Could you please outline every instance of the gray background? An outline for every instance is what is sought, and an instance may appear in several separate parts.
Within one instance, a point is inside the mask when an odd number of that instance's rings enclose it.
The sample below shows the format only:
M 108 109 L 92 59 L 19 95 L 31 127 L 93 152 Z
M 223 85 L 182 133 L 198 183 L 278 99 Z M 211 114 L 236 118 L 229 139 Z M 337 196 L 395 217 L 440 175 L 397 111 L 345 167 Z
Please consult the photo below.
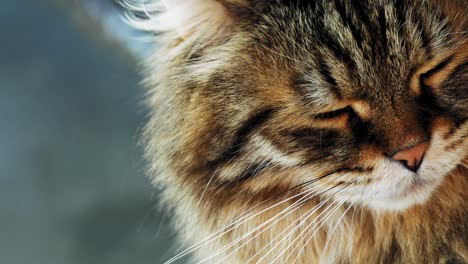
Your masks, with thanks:
M 168 219 L 155 207 L 157 196 L 144 176 L 141 152 L 137 147 L 138 136 L 145 119 L 145 110 L 141 103 L 144 92 L 138 84 L 140 79 L 135 66 L 129 57 L 107 42 L 93 35 L 97 31 L 83 29 L 87 26 L 79 23 L 89 19 L 80 13 L 37 0 L 2 0 L 0 11 L 0 264 L 107 263 L 161 263 L 174 254 L 173 236 L 167 226 Z

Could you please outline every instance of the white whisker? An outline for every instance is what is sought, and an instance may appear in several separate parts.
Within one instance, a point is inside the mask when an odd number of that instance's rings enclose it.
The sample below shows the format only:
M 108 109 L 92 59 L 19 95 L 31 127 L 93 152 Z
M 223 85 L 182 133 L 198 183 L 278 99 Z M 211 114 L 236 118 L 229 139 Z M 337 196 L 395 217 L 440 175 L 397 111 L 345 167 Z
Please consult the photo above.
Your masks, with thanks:
M 302 218 L 300 218 L 295 221 L 286 227 L 283 231 L 278 234 L 266 245 L 259 250 L 258 249 L 257 253 L 247 260 L 246 263 L 248 263 L 254 259 L 257 256 L 277 239 L 283 235 L 284 233 L 288 231 L 290 227 L 296 225 L 296 222 L 300 222 Z M 301 217 L 303 218 L 307 218 L 313 215 L 317 210 L 321 208 L 326 201 L 322 201 L 317 205 L 310 209 L 306 214 L 306 216 Z M 285 237 L 289 236 L 294 230 L 289 232 Z M 269 250 L 265 255 L 265 256 L 269 254 L 270 252 Z M 280 241 L 280 242 L 284 240 L 284 238 Z M 301 225 L 303 224 L 299 224 L 299 226 Z M 274 249 L 277 245 L 273 248 Z
M 283 255 L 290 249 L 293 244 L 297 244 L 290 251 L 285 260 L 288 260 L 293 254 L 302 242 L 306 237 L 311 232 L 323 221 L 326 221 L 319 218 L 323 215 L 323 219 L 327 219 L 342 205 L 336 201 L 334 201 L 330 204 L 315 218 L 301 231 L 293 241 L 289 243 L 288 247 L 287 247 L 273 260 L 275 261 Z M 312 238 L 311 237 L 301 249 L 297 254 L 293 262 L 293 263 L 297 261 L 305 248 L 306 248 L 307 244 Z M 334 207 L 330 212 L 329 209 L 333 207 Z
M 313 211 L 309 213 L 308 213 L 306 217 L 304 218 L 308 219 L 311 216 L 319 209 L 329 200 L 337 193 L 341 191 L 347 187 L 348 186 L 344 186 L 344 187 L 340 189 L 336 192 L 331 195 L 326 199 L 323 201 L 318 205 L 311 209 Z M 259 263 L 264 259 L 276 248 L 286 239 L 290 236 L 290 234 L 298 229 L 303 224 L 300 224 L 289 233 L 274 246 L 261 258 L 255 263 Z M 317 217 L 320 217 L 326 210 L 322 211 Z M 292 242 L 293 244 L 297 239 L 297 238 Z M 287 249 L 280 254 L 280 255 L 284 253 Z M 270 243 L 265 246 L 265 247 L 271 244 L 272 243 Z
M 287 202 L 297 197 L 305 194 L 311 191 L 307 190 L 300 193 L 283 200 L 275 204 L 264 209 L 263 210 L 252 215 L 245 215 L 232 223 L 216 232 L 199 242 L 193 245 L 179 253 L 175 256 L 165 262 L 164 264 L 170 264 L 183 257 L 198 249 L 207 244 L 221 237 L 227 233 L 238 227 L 244 223 L 261 214 L 271 209 Z M 252 208 L 247 211 L 248 212 L 252 210 Z
M 303 247 L 301 248 L 293 262 L 294 263 L 296 262 L 309 242 L 311 241 L 314 236 L 327 221 L 345 202 L 344 201 L 338 202 L 334 200 L 332 204 L 331 204 L 306 227 L 291 244 L 295 243 L 296 240 L 300 238 L 300 242 L 312 233 L 312 235 L 305 242 Z M 297 244 L 286 258 L 287 260 L 301 243 L 297 243 Z M 322 219 L 318 219 L 324 212 L 325 214 Z M 331 211 L 327 209 L 334 207 Z M 282 255 L 288 248 L 280 254 Z M 334 205 L 337 203 L 336 207 Z
M 264 232 L 289 215 L 299 209 L 302 204 L 307 201 L 307 199 L 314 197 L 312 193 L 308 194 L 313 196 L 307 196 L 307 198 L 300 202 L 302 203 L 292 204 L 294 205 L 293 209 L 290 205 L 287 209 L 290 211 L 288 213 L 280 217 L 279 218 L 280 214 L 277 215 L 265 223 L 270 223 L 270 224 L 267 226 L 261 231 L 250 238 L 239 246 L 224 257 L 219 261 L 216 263 L 221 263 L 226 259 L 232 255 L 259 236 Z M 224 247 L 223 251 L 225 251 L 250 235 L 264 227 L 264 225 L 262 224 L 251 231 L 245 234 L 241 237 L 237 239 L 236 240 L 225 247 Z M 270 220 L 275 220 L 275 221 L 271 223 L 270 222 L 272 221 Z
M 289 215 L 299 208 L 300 208 L 300 205 L 307 201 L 307 200 L 316 196 L 314 193 L 320 186 L 327 183 L 322 184 L 314 187 L 308 190 L 306 196 L 302 197 L 297 201 L 290 205 L 279 213 L 274 217 L 263 223 L 234 241 L 225 246 L 220 250 L 214 254 L 198 262 L 201 263 L 210 259 L 220 254 L 239 242 L 252 234 L 263 227 L 268 224 L 264 231 L 257 234 L 253 237 L 249 239 L 226 256 L 222 260 L 216 263 L 221 263 L 225 259 L 236 252 L 245 245 L 247 244 L 257 237 L 263 232 L 275 224 L 280 221 L 285 217 Z M 272 223 L 270 222 L 275 221 Z
M 347 208 L 342 214 L 340 218 L 339 218 L 337 222 L 332 229 L 332 230 L 329 235 L 325 244 L 324 248 L 322 252 L 322 256 L 324 256 L 326 252 L 326 250 L 336 229 L 346 214 L 353 205 L 354 204 L 350 204 Z M 322 263 L 323 258 L 320 259 L 320 264 Z
M 204 189 L 197 204 L 197 208 L 199 208 L 201 204 L 203 198 L 209 186 L 213 180 L 216 175 L 218 171 L 217 169 L 212 175 L 209 180 Z

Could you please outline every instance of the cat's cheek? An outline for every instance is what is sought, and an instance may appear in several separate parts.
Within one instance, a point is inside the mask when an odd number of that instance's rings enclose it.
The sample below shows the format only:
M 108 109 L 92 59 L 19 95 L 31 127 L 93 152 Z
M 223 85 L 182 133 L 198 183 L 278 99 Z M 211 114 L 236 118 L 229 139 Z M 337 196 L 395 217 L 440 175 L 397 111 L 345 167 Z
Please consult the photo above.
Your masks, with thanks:
M 452 126 L 445 129 L 440 129 L 434 130 L 432 137 L 430 146 L 425 156 L 423 164 L 421 166 L 419 173 L 423 179 L 435 181 L 441 181 L 459 165 L 463 163 L 463 161 L 466 157 L 466 149 L 468 149 L 468 140 L 465 138 L 468 130 L 468 122 L 455 130 L 451 131 Z

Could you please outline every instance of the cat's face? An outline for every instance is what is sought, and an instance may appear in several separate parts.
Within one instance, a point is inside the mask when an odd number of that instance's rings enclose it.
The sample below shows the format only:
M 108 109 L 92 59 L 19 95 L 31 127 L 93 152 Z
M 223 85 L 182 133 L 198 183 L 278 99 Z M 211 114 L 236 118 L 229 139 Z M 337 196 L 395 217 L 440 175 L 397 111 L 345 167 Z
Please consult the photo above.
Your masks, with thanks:
M 265 17 L 256 21 L 260 30 L 252 30 L 255 40 L 252 49 L 257 49 L 252 57 L 264 63 L 254 69 L 249 69 L 242 78 L 247 79 L 257 75 L 244 89 L 251 90 L 260 87 L 255 96 L 262 101 L 262 108 L 252 108 L 253 116 L 265 109 L 274 109 L 263 123 L 249 132 L 247 148 L 257 146 L 251 150 L 250 160 L 261 156 L 274 167 L 291 169 L 291 174 L 286 176 L 292 186 L 322 177 L 322 189 L 339 185 L 347 187 L 334 195 L 336 199 L 368 205 L 376 209 L 402 209 L 426 201 L 448 173 L 461 163 L 466 156 L 468 127 L 466 121 L 468 110 L 468 92 L 465 86 L 468 80 L 467 55 L 468 46 L 461 41 L 455 44 L 446 31 L 449 26 L 434 13 L 430 13 L 434 19 L 433 26 L 427 26 L 422 9 L 416 10 L 400 1 L 393 4 L 372 1 L 366 4 L 361 1 L 345 3 L 338 1 L 325 1 L 320 5 L 269 7 Z M 278 100 L 262 96 L 263 93 L 277 93 Z M 260 177 L 251 181 L 269 181 Z M 235 84 L 232 89 L 236 89 L 240 84 Z M 237 64 L 233 70 L 239 72 Z M 421 2 L 414 7 L 422 7 Z
M 233 20 L 225 24 L 210 44 L 202 45 L 195 40 L 179 50 L 166 85 L 174 88 L 170 103 L 157 110 L 173 112 L 160 115 L 164 118 L 174 119 L 172 131 L 159 131 L 155 141 L 170 140 L 167 165 L 182 175 L 191 175 L 185 180 L 203 195 L 241 201 L 257 196 L 268 197 L 290 190 L 313 189 L 324 197 L 350 202 L 380 210 L 400 210 L 426 201 L 449 173 L 458 166 L 463 166 L 468 147 L 468 95 L 467 40 L 432 4 L 422 1 L 338 1 L 253 1 L 244 9 L 231 6 Z M 189 40 L 191 31 L 187 30 L 184 36 Z

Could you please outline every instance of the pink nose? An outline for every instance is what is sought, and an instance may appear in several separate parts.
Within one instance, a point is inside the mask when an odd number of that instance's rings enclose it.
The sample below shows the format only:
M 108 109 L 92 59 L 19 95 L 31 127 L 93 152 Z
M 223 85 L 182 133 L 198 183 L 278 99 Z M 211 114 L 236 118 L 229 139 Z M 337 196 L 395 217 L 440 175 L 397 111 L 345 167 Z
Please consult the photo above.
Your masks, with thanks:
M 401 162 L 409 169 L 415 172 L 417 171 L 423 160 L 426 151 L 429 145 L 427 142 L 424 142 L 398 152 L 392 157 L 393 159 Z

